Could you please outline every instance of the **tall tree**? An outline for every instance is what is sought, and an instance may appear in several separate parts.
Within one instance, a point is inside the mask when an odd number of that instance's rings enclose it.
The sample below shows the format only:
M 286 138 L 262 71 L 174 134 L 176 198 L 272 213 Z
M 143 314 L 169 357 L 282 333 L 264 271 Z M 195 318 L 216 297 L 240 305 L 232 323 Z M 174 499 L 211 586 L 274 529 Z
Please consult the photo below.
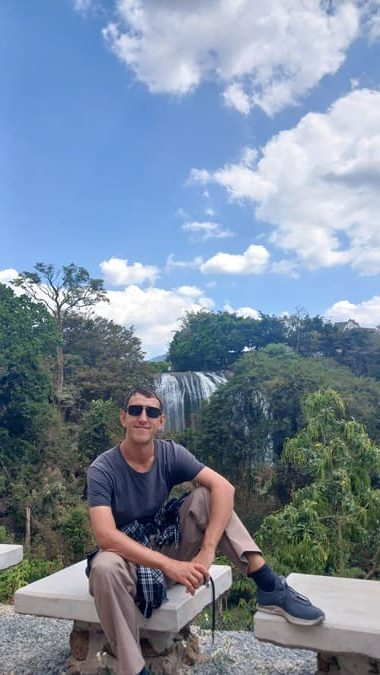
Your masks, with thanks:
M 108 399 L 113 398 L 117 404 L 121 404 L 126 392 L 138 382 L 150 382 L 148 373 L 149 365 L 145 363 L 140 340 L 134 334 L 133 328 L 122 327 L 111 321 L 98 317 L 89 318 L 76 314 L 68 317 L 64 331 L 65 371 L 65 381 L 73 391 L 74 407 L 77 412 L 87 407 L 91 401 L 98 399 Z
M 33 272 L 22 271 L 12 284 L 23 289 L 29 297 L 43 303 L 49 311 L 53 315 L 60 341 L 56 349 L 57 363 L 56 388 L 58 396 L 62 391 L 64 380 L 63 332 L 68 317 L 76 311 L 91 307 L 99 301 L 108 301 L 103 286 L 103 280 L 96 278 L 91 278 L 87 270 L 73 263 L 56 270 L 53 265 L 40 262 L 34 266 Z

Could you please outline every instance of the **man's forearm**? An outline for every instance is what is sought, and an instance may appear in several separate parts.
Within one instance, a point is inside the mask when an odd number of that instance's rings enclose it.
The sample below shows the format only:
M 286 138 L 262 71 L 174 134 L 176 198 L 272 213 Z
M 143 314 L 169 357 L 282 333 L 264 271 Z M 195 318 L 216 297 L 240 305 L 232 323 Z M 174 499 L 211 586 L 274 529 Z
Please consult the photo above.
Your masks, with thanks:
M 139 564 L 158 569 L 164 572 L 167 564 L 167 557 L 157 551 L 155 551 L 135 541 L 125 534 L 116 529 L 106 535 L 98 538 L 98 545 L 104 550 L 116 553 L 126 560 L 135 564 Z

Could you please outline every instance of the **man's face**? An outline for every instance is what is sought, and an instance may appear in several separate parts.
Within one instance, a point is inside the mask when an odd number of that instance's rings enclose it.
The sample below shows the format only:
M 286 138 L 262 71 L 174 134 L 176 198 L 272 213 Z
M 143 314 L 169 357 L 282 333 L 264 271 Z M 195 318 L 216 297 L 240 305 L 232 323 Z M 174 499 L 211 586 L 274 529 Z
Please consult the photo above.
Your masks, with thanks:
M 156 418 L 148 416 L 146 408 L 155 408 L 160 411 L 160 402 L 155 398 L 148 398 L 141 394 L 137 393 L 130 398 L 128 404 L 128 408 L 131 406 L 143 406 L 141 414 L 137 415 L 130 415 L 127 410 L 120 413 L 120 420 L 122 425 L 126 430 L 127 439 L 137 443 L 146 444 L 153 440 L 157 433 L 162 428 L 164 421 L 164 417 L 162 413 Z

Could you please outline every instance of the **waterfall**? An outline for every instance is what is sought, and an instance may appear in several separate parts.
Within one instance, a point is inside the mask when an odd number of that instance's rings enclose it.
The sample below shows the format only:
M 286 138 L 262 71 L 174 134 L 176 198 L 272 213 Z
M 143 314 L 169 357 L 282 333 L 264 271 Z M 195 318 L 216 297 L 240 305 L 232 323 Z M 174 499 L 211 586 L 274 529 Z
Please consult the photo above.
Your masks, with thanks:
M 203 372 L 166 372 L 155 377 L 155 387 L 159 396 L 163 399 L 164 410 L 166 417 L 165 430 L 169 432 L 176 431 L 181 431 L 192 424 L 194 417 L 203 401 L 208 400 L 214 391 L 222 384 L 228 381 L 225 373 Z

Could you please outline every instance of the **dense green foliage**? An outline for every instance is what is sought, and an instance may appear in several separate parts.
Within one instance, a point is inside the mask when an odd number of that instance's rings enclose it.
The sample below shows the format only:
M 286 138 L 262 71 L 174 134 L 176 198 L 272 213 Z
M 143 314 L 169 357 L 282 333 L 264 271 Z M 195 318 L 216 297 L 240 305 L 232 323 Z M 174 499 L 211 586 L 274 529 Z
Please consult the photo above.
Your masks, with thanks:
M 202 410 L 198 420 L 198 427 L 194 433 L 187 433 L 187 442 L 202 460 L 233 480 L 250 480 L 250 469 L 280 457 L 285 440 L 295 435 L 305 421 L 302 402 L 305 395 L 322 387 L 334 387 L 344 397 L 349 414 L 367 425 L 370 435 L 375 439 L 380 439 L 380 427 L 378 413 L 380 402 L 380 384 L 376 381 L 357 377 L 347 369 L 339 367 L 333 362 L 323 359 L 301 357 L 284 345 L 270 345 L 262 350 L 246 354 L 235 364 L 232 376 L 226 385 L 218 389 L 206 407 Z
M 181 328 L 176 332 L 170 345 L 168 356 L 174 370 L 182 371 L 191 370 L 218 370 L 228 368 L 245 352 L 253 349 L 259 350 L 269 344 L 280 343 L 288 345 L 293 351 L 304 356 L 322 356 L 332 358 L 339 364 L 347 366 L 356 374 L 374 377 L 380 379 L 380 332 L 375 329 L 362 328 L 354 322 L 338 323 L 334 324 L 324 321 L 320 316 L 310 317 L 305 311 L 297 310 L 293 315 L 278 317 L 262 314 L 257 319 L 241 317 L 225 312 L 216 313 L 205 311 L 198 313 L 188 313 L 182 322 Z
M 126 392 L 137 382 L 149 382 L 151 377 L 150 371 L 145 362 L 140 341 L 135 335 L 132 328 L 128 329 L 100 317 L 86 317 L 76 314 L 68 317 L 63 333 L 65 357 L 65 387 L 66 395 L 64 403 L 67 409 L 67 414 L 75 418 L 88 408 L 92 400 L 113 398 L 121 408 Z
M 176 332 L 170 345 L 168 357 L 174 369 L 179 371 L 194 370 L 206 371 L 221 370 L 227 368 L 236 361 L 246 348 L 257 346 L 261 347 L 271 342 L 284 342 L 284 331 L 283 322 L 275 317 L 262 314 L 260 321 L 248 318 L 242 318 L 227 312 L 212 313 L 204 311 L 197 313 L 188 313 L 182 322 L 180 330 Z
M 380 549 L 380 448 L 371 441 L 362 425 L 351 419 L 346 420 L 343 399 L 332 390 L 327 390 L 308 395 L 305 406 L 306 424 L 293 439 L 288 440 L 285 446 L 282 459 L 298 470 L 304 478 L 306 485 L 293 493 L 291 503 L 278 513 L 268 516 L 261 525 L 258 535 L 260 543 L 271 556 L 277 569 L 286 574 L 293 571 L 321 574 L 338 574 L 342 576 L 363 576 L 364 572 L 369 572 L 376 554 Z

